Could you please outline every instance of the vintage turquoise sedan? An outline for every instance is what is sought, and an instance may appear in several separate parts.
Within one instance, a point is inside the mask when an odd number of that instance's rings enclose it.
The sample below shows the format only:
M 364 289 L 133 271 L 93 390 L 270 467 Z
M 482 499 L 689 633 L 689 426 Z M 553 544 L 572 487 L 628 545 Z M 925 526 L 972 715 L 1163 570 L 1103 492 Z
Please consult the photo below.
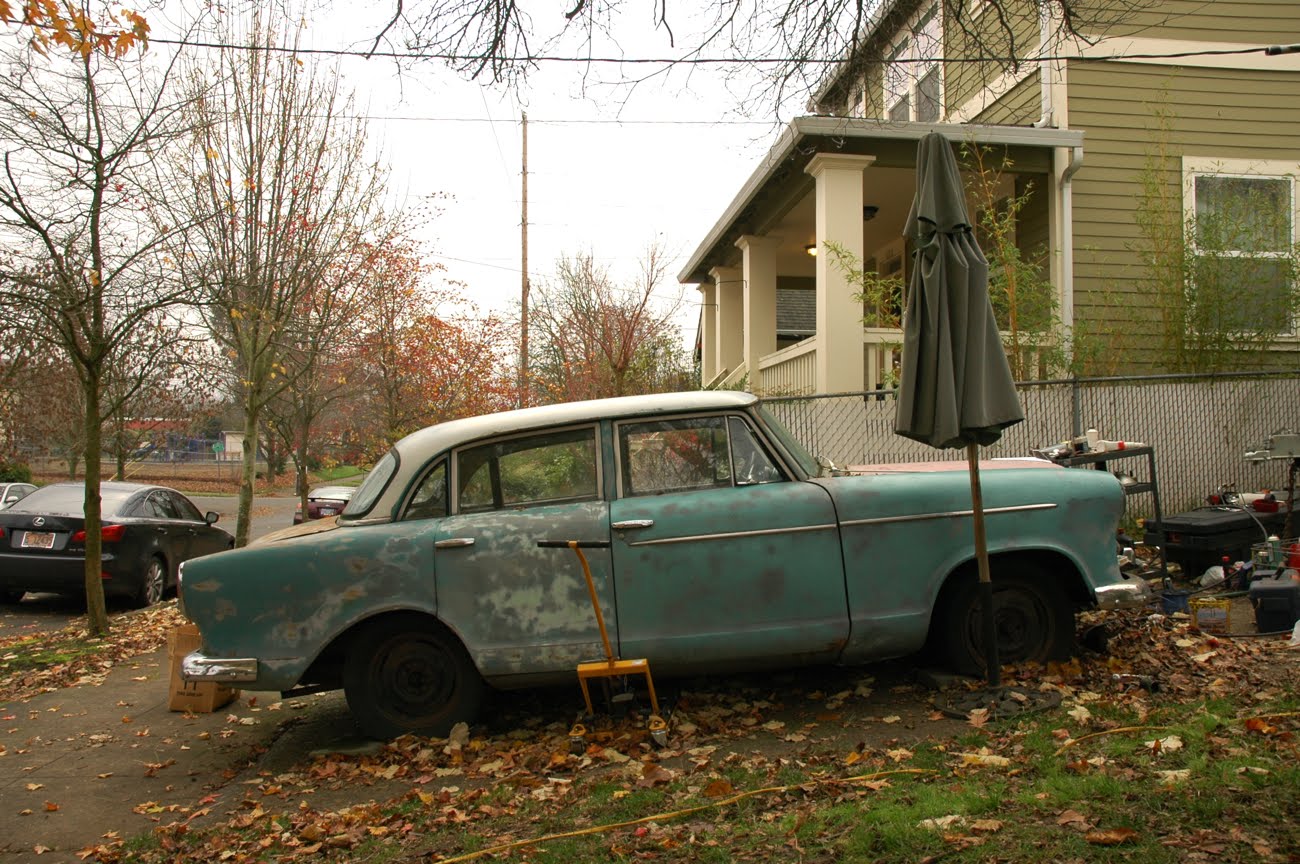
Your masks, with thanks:
M 977 672 L 981 664 L 969 481 L 963 466 L 887 466 L 846 474 L 825 470 L 749 393 L 691 392 L 544 406 L 449 422 L 424 429 L 401 440 L 377 463 L 339 517 L 286 530 L 250 547 L 186 562 L 181 585 L 183 610 L 202 630 L 202 648 L 184 659 L 184 677 L 292 693 L 342 688 L 362 730 L 379 738 L 410 732 L 444 734 L 454 722 L 473 719 L 487 687 L 510 688 L 576 680 L 576 664 L 604 656 L 583 572 L 569 548 L 542 548 L 539 543 L 574 540 L 604 545 L 586 551 L 612 643 L 622 657 L 648 658 L 657 676 L 820 663 L 856 664 L 912 654 L 930 643 L 958 671 Z M 1122 507 L 1121 485 L 1109 474 L 1027 460 L 991 463 L 982 477 L 1002 656 L 1007 662 L 1067 656 L 1073 647 L 1075 610 L 1142 603 L 1147 583 L 1120 575 L 1114 538 Z

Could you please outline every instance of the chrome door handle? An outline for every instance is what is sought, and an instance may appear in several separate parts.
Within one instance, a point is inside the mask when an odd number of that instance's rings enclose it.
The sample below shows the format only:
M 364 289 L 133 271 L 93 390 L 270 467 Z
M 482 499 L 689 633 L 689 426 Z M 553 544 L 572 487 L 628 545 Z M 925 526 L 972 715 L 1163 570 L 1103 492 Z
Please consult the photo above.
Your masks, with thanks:
M 653 527 L 654 523 L 653 519 L 637 519 L 633 520 L 629 520 L 612 523 L 611 527 L 615 530 L 626 530 L 641 529 Z
M 450 538 L 436 541 L 434 544 L 434 549 L 458 548 L 471 546 L 475 543 L 474 538 L 460 537 L 458 538 Z

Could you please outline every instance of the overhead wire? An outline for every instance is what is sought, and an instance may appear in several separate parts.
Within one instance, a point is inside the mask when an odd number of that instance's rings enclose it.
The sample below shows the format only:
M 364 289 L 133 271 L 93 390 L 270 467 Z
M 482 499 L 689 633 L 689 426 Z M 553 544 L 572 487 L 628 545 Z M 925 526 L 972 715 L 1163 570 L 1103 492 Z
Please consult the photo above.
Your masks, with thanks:
M 498 55 L 497 60 L 506 63 L 568 63 L 581 64 L 705 66 L 735 64 L 774 65 L 795 63 L 811 66 L 831 66 L 844 64 L 843 58 L 783 57 L 634 57 L 544 54 Z M 1142 52 L 1087 56 L 1073 53 L 1018 57 L 987 55 L 950 57 L 894 58 L 888 62 L 901 64 L 940 63 L 948 64 L 969 63 L 982 64 L 992 62 L 1017 63 L 1072 60 L 1109 61 L 1144 60 L 1243 55 L 1259 53 L 1275 56 L 1281 46 L 1259 45 L 1239 48 L 1204 49 L 1164 52 Z M 482 61 L 489 55 L 414 51 L 376 51 L 260 45 L 243 45 L 234 43 L 158 37 L 150 39 L 150 43 L 179 47 L 357 58 L 361 59 L 438 60 L 450 62 Z

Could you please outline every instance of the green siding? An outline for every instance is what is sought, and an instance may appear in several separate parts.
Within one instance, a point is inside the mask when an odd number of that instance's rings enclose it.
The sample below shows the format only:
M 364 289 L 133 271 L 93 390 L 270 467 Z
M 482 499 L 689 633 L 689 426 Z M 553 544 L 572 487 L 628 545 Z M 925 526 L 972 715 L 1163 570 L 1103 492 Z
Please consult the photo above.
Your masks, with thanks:
M 1040 75 L 1036 71 L 1015 87 L 987 109 L 974 118 L 973 122 L 980 124 L 1009 125 L 1027 125 L 1036 122 L 1042 114 L 1042 105 Z
M 1114 321 L 1119 330 L 1133 334 L 1131 344 L 1114 346 L 1136 362 L 1126 367 L 1131 371 L 1150 361 L 1151 329 L 1160 312 L 1152 307 L 1151 292 L 1135 246 L 1141 241 L 1136 215 L 1142 172 L 1159 139 L 1157 112 L 1163 108 L 1169 114 L 1169 171 L 1165 176 L 1172 195 L 1181 200 L 1181 160 L 1182 156 L 1300 161 L 1300 75 L 1293 73 L 1189 68 L 1154 65 L 1074 61 L 1068 71 L 1070 127 L 1085 131 L 1085 159 L 1074 180 L 1073 208 L 1076 318 L 1084 327 L 1103 318 Z
M 1036 5 L 1028 0 L 1006 0 L 1006 19 L 1014 36 L 1008 38 L 1005 27 L 991 8 L 974 20 L 960 23 L 950 18 L 945 20 L 945 57 L 1008 57 L 1029 58 L 1037 55 L 1040 41 L 1040 29 Z M 948 62 L 944 67 L 945 106 L 948 111 L 956 110 L 1000 77 L 1007 69 L 996 61 L 979 62 Z
M 1126 10 L 1121 23 L 1109 23 L 1121 5 L 1111 0 L 1089 0 L 1085 5 L 1096 11 L 1082 10 L 1080 29 L 1100 35 L 1125 36 L 1197 41 L 1236 42 L 1267 44 L 1296 41 L 1300 20 L 1300 4 L 1293 0 L 1154 0 L 1149 0 L 1145 8 L 1134 11 Z

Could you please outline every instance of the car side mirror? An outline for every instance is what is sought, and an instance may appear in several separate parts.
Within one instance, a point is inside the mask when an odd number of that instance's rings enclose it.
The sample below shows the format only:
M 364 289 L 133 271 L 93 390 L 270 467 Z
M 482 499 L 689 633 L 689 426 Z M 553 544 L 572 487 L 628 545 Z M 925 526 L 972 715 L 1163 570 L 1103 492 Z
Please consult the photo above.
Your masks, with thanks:
M 209 511 L 205 513 L 205 522 L 210 525 L 214 524 L 219 521 L 220 515 L 215 511 Z

